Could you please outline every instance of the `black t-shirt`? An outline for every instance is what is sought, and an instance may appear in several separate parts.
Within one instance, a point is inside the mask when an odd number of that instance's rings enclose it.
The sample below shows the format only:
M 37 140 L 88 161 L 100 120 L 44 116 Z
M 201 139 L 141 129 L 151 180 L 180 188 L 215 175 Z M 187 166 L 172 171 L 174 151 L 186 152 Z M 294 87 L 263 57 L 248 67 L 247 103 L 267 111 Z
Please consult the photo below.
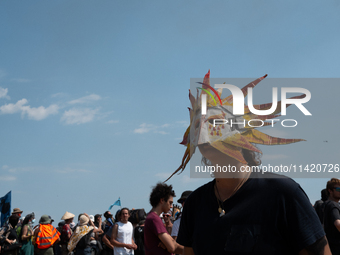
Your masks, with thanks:
M 321 223 L 323 224 L 324 212 L 325 202 L 321 200 L 319 200 L 315 202 L 314 207 L 315 210 L 319 218 Z
M 335 228 L 334 222 L 338 219 L 340 219 L 340 205 L 337 203 L 329 200 L 325 202 L 324 221 L 324 227 L 326 234 L 326 236 L 331 246 L 336 244 L 340 249 L 340 233 L 336 227 Z
M 325 235 L 317 215 L 307 196 L 298 184 L 289 178 L 271 174 L 266 174 L 265 178 L 252 178 L 258 174 L 254 173 L 237 192 L 223 203 L 225 215 L 221 217 L 218 211 L 218 203 L 214 191 L 215 179 L 194 191 L 187 199 L 183 210 L 177 242 L 182 245 L 193 248 L 195 255 L 204 254 L 241 254 L 278 255 L 297 254 L 306 247 L 314 243 Z
M 144 226 L 137 226 L 136 228 L 135 226 L 134 232 L 135 244 L 137 245 L 137 249 L 134 252 L 135 255 L 143 255 L 145 254 L 144 245 Z

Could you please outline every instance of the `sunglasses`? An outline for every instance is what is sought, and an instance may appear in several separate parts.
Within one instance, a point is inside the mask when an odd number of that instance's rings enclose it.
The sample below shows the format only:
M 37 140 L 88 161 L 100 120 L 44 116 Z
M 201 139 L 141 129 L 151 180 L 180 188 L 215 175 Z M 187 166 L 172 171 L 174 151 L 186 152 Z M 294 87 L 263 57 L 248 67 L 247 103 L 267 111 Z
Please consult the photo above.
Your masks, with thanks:
M 340 192 L 340 187 L 337 187 L 333 189 L 337 190 L 336 191 Z
M 163 215 L 163 217 L 170 217 L 170 215 Z

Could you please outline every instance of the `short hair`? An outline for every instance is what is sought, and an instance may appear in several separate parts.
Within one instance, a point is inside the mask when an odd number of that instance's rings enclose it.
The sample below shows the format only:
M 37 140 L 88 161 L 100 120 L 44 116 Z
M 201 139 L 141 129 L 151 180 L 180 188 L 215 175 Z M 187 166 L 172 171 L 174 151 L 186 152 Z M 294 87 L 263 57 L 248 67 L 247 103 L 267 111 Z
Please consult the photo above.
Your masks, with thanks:
M 150 198 L 149 200 L 152 207 L 156 207 L 159 203 L 161 199 L 164 199 L 164 201 L 168 201 L 168 200 L 170 196 L 175 197 L 175 193 L 172 188 L 172 185 L 168 185 L 164 183 L 157 183 L 155 187 L 152 190 L 151 195 L 150 193 Z
M 261 163 L 261 159 L 260 161 L 261 154 L 257 152 L 249 150 L 243 149 L 242 148 L 242 152 L 243 156 L 246 161 L 248 166 L 259 166 Z M 252 145 L 256 147 L 253 143 Z
M 113 215 L 108 213 L 110 213 L 110 211 L 106 211 L 104 214 L 104 216 L 107 220 L 107 218 L 111 218 L 112 217 L 108 217 L 111 216 Z
M 340 185 L 340 179 L 334 178 L 331 179 L 331 180 L 327 182 L 327 187 L 326 185 L 327 192 L 328 197 L 329 195 L 329 189 L 331 190 L 335 188 L 335 185 Z

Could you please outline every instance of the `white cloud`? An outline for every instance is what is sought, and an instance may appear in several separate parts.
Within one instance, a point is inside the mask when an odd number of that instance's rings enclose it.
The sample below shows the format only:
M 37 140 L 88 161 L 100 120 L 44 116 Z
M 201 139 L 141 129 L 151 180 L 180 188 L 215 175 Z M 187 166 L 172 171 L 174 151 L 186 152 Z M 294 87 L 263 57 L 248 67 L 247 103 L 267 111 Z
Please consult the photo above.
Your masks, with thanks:
M 22 107 L 28 102 L 27 99 L 24 98 L 20 100 L 17 103 L 13 104 L 7 104 L 0 107 L 0 114 L 11 114 L 22 111 Z
M 88 108 L 80 109 L 72 108 L 71 110 L 65 111 L 61 119 L 61 121 L 68 125 L 75 124 L 81 124 L 93 121 L 96 116 L 98 113 L 99 109 L 92 109 Z
M 55 114 L 57 114 L 59 109 L 59 106 L 55 104 L 53 104 L 46 108 L 42 106 L 38 107 L 38 108 L 27 106 L 23 106 L 23 114 L 27 114 L 29 119 L 40 120 L 44 119 L 50 115 Z
M 149 124 L 144 123 L 140 125 L 140 127 L 134 130 L 134 133 L 136 133 L 140 134 L 147 133 L 150 131 L 155 129 L 157 127 L 153 126 L 155 125 Z
M 6 170 L 10 173 L 25 172 L 29 172 L 36 171 L 36 168 L 29 167 L 25 167 L 11 168 L 7 167 Z
M 4 98 L 9 99 L 11 98 L 7 95 L 8 92 L 8 90 L 9 89 L 5 88 L 0 87 L 0 98 Z
M 17 178 L 14 176 L 0 176 L 0 181 L 15 181 Z
M 8 169 L 10 167 L 7 165 L 3 165 L 2 168 L 4 170 Z
M 89 103 L 91 102 L 100 100 L 101 98 L 100 96 L 95 94 L 90 94 L 92 95 L 87 96 L 77 99 L 70 101 L 69 100 L 69 104 L 80 104 Z
M 28 103 L 27 99 L 24 98 L 16 102 L 15 104 L 7 104 L 0 107 L 0 114 L 13 114 L 19 112 L 21 112 L 23 117 L 26 113 L 29 119 L 40 120 L 44 119 L 49 116 L 49 115 L 58 113 L 59 106 L 55 105 L 50 105 L 50 106 L 46 108 L 42 106 L 41 106 L 37 108 L 26 105 Z
M 141 134 L 147 133 L 151 131 L 155 133 L 164 134 L 168 134 L 168 132 L 163 131 L 165 130 L 159 130 L 162 128 L 166 128 L 171 126 L 168 124 L 164 124 L 160 126 L 155 126 L 157 125 L 143 123 L 143 124 L 140 125 L 139 128 L 135 129 L 134 132 L 134 133 Z

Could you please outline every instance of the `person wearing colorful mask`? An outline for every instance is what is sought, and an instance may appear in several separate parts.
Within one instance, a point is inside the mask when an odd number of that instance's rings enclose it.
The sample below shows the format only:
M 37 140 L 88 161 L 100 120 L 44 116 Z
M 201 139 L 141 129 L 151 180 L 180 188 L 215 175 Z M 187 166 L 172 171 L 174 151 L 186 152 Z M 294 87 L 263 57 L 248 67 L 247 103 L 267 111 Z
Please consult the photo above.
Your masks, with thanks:
M 180 166 L 170 177 L 181 170 L 183 171 L 198 146 L 207 165 L 226 169 L 231 168 L 235 171 L 220 171 L 214 173 L 215 179 L 197 189 L 187 198 L 183 211 L 177 242 L 184 246 L 184 254 L 230 254 L 289 255 L 298 254 L 331 254 L 325 235 L 317 215 L 308 198 L 300 186 L 290 178 L 270 173 L 252 172 L 248 169 L 261 165 L 258 156 L 261 151 L 252 144 L 275 145 L 288 144 L 303 141 L 299 139 L 286 139 L 268 136 L 254 128 L 260 126 L 262 120 L 275 118 L 280 111 L 280 104 L 270 116 L 257 116 L 251 113 L 247 106 L 244 115 L 233 115 L 233 99 L 232 95 L 221 100 L 222 89 L 215 91 L 210 85 L 210 69 L 202 83 L 202 94 L 196 98 L 190 94 L 190 99 L 192 106 L 190 110 L 190 125 L 186 132 L 182 143 L 187 149 Z M 247 96 L 247 88 L 252 88 L 267 76 L 264 76 L 252 82 L 242 89 L 243 95 Z M 251 126 L 247 124 L 230 126 L 231 121 L 241 123 L 254 118 Z M 201 97 L 208 98 L 206 112 L 202 111 Z M 254 107 L 263 110 L 270 109 L 273 104 L 265 104 Z M 229 120 L 219 125 L 214 125 L 214 119 Z M 303 95 L 294 98 L 303 98 Z

